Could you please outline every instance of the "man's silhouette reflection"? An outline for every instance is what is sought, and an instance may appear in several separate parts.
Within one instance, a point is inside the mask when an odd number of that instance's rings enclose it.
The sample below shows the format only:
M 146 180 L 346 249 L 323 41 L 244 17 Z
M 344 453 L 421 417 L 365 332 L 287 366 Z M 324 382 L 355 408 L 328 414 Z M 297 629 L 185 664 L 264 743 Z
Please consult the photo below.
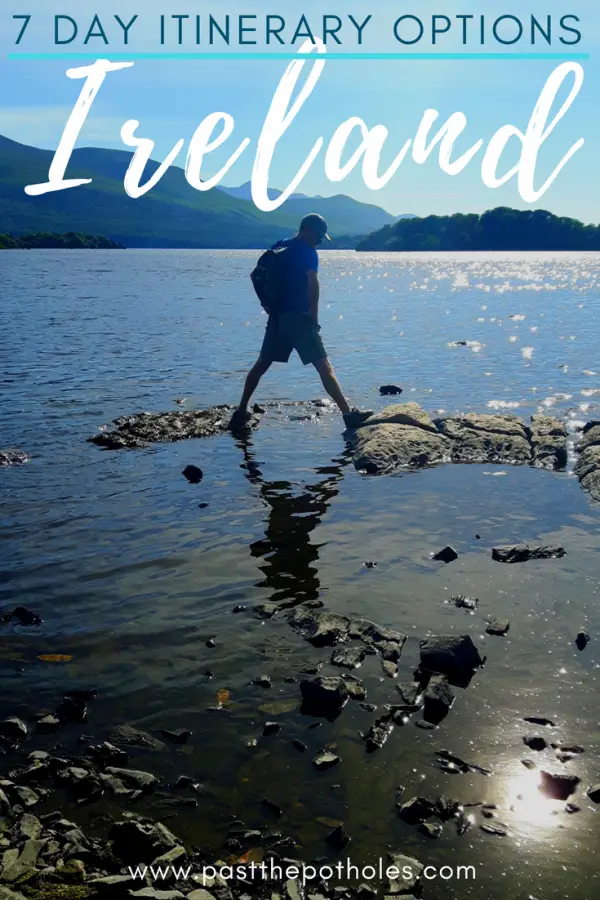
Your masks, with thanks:
M 270 508 L 264 538 L 250 545 L 251 556 L 265 559 L 259 567 L 265 578 L 256 586 L 269 588 L 271 592 L 270 600 L 290 607 L 319 597 L 320 585 L 318 568 L 319 550 L 322 545 L 311 542 L 311 533 L 321 521 L 331 501 L 339 492 L 338 485 L 343 476 L 343 467 L 348 463 L 348 454 L 332 460 L 332 464 L 315 470 L 317 475 L 325 477 L 313 484 L 305 486 L 302 493 L 294 494 L 294 485 L 287 481 L 265 481 L 253 453 L 250 436 L 246 436 L 237 442 L 243 453 L 246 476 L 251 483 L 258 486 L 261 497 Z

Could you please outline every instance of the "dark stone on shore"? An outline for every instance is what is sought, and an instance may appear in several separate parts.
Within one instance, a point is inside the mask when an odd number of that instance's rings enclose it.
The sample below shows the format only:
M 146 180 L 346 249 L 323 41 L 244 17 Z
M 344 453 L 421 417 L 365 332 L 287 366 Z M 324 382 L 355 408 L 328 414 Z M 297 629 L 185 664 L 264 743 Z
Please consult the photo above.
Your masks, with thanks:
M 127 865 L 149 864 L 165 853 L 171 850 L 179 844 L 178 839 L 161 823 L 140 822 L 129 819 L 117 822 L 113 825 L 109 833 L 109 838 L 113 843 L 113 853 Z
M 205 643 L 206 647 L 211 649 L 216 647 L 216 641 L 214 637 L 209 637 Z
M 491 835 L 499 836 L 503 837 L 508 835 L 508 829 L 506 826 L 499 823 L 495 824 L 482 823 L 479 827 L 483 831 Z
M 554 721 L 544 717 L 532 716 L 526 716 L 523 720 L 529 723 L 534 724 L 540 725 L 546 727 L 556 727 L 556 723 Z
M 406 635 L 393 629 L 384 626 L 380 626 L 366 619 L 351 619 L 349 627 L 349 636 L 353 638 L 358 638 L 364 641 L 368 645 L 373 646 L 377 649 L 382 649 L 378 646 L 383 643 L 387 643 L 391 642 L 397 644 L 401 651 L 407 639 Z
M 411 711 L 418 707 L 421 694 L 421 689 L 419 683 L 415 682 L 402 682 L 395 685 L 399 696 L 399 705 L 406 708 Z
M 418 468 L 442 462 L 449 454 L 450 442 L 437 431 L 428 414 L 415 403 L 393 405 L 370 417 L 358 431 L 355 438 L 354 463 L 356 468 L 369 474 L 381 474 L 399 467 L 404 468 Z
M 543 415 L 531 415 L 531 426 L 527 430 L 532 452 L 532 462 L 535 466 L 557 470 L 565 469 L 567 462 L 567 431 L 565 425 L 555 418 Z
M 36 724 L 36 732 L 40 734 L 49 734 L 59 729 L 61 725 L 60 719 L 56 715 L 49 714 L 38 720 Z
M 292 742 L 293 746 L 301 752 L 304 753 L 308 749 L 306 744 L 300 740 L 295 738 Z
M 548 798 L 565 801 L 576 791 L 581 779 L 574 775 L 558 774 L 552 773 L 542 770 L 540 773 L 541 780 L 540 789 Z
M 421 862 L 414 858 L 409 857 L 399 852 L 390 852 L 388 855 L 390 866 L 386 871 L 393 867 L 399 874 L 396 878 L 389 877 L 388 889 L 385 895 L 408 895 L 403 897 L 403 900 L 409 900 L 411 895 L 420 895 L 421 891 L 421 877 L 424 871 L 424 866 Z
M 334 677 L 317 676 L 310 679 L 303 680 L 300 685 L 303 702 L 316 714 L 326 715 L 343 707 L 348 700 L 348 690 L 345 682 L 342 678 Z
M 398 809 L 399 817 L 410 824 L 416 824 L 423 823 L 434 815 L 436 811 L 435 804 L 425 798 L 419 797 L 415 797 L 400 805 Z
M 423 695 L 424 705 L 424 711 L 423 713 L 425 720 L 437 725 L 446 717 L 455 699 L 452 691 L 446 677 L 442 675 L 435 675 L 431 679 Z
M 469 635 L 433 635 L 420 643 L 420 654 L 421 666 L 427 671 L 448 675 L 459 675 L 469 673 L 484 664 L 472 640 Z
M 267 689 L 272 687 L 272 682 L 270 676 L 266 674 L 263 674 L 252 680 L 252 684 Z
M 540 752 L 546 749 L 548 745 L 545 739 L 540 736 L 535 735 L 533 736 L 523 736 L 523 742 L 526 746 L 535 751 Z
M 299 607 L 291 612 L 289 620 L 293 627 L 298 628 L 307 640 L 315 646 L 331 646 L 343 642 L 347 639 L 350 626 L 350 619 L 346 617 L 321 611 L 310 610 Z
M 593 802 L 600 805 L 600 784 L 595 784 L 590 787 L 587 792 L 588 798 Z
M 373 561 L 365 561 L 363 564 L 366 568 L 371 569 L 377 567 L 377 562 Z
M 437 823 L 432 823 L 422 822 L 419 827 L 420 832 L 426 836 L 432 839 L 438 839 L 441 837 L 443 829 L 441 825 Z
M 563 558 L 566 554 L 565 549 L 557 545 L 542 545 L 538 546 L 522 544 L 495 548 L 492 549 L 492 558 L 497 561 L 505 563 L 518 563 L 533 560 L 541 560 L 555 558 Z
M 365 651 L 361 648 L 339 648 L 332 651 L 331 660 L 331 664 L 339 667 L 343 667 L 351 669 L 357 668 L 361 665 L 365 658 Z
M 451 457 L 453 462 L 470 463 L 489 463 L 523 465 L 531 462 L 531 449 L 526 428 L 517 416 L 469 413 L 439 419 L 434 422 L 439 430 L 451 443 Z
M 591 639 L 589 635 L 586 631 L 582 629 L 578 633 L 575 640 L 576 645 L 579 650 L 583 651 Z
M 459 555 L 454 548 L 448 545 L 433 555 L 432 558 L 434 560 L 443 562 L 447 564 L 457 559 Z
M 161 750 L 165 750 L 165 744 L 157 739 L 152 735 L 146 732 L 128 724 L 116 726 L 110 734 L 109 739 L 110 743 L 118 747 L 122 745 L 144 749 Z
M 0 450 L 0 467 L 17 466 L 24 465 L 30 461 L 30 456 L 24 451 L 17 449 L 8 448 L 6 449 Z
M 530 771 L 534 770 L 537 768 L 535 763 L 531 760 L 525 758 L 521 760 L 522 765 L 527 769 Z
M 326 841 L 328 845 L 332 847 L 335 851 L 340 852 L 344 849 L 351 840 L 351 839 L 345 830 L 342 825 L 338 826 L 327 836 Z
M 0 739 L 12 744 L 20 743 L 28 737 L 28 728 L 22 720 L 16 717 L 9 717 L 0 723 Z
M 80 724 L 87 721 L 87 705 L 84 699 L 73 696 L 65 696 L 57 709 L 56 714 L 62 723 L 70 722 Z
M 395 662 L 390 660 L 382 659 L 382 668 L 384 675 L 391 678 L 395 678 L 398 673 L 398 668 Z
M 186 466 L 182 473 L 187 480 L 193 484 L 199 484 L 203 477 L 203 473 L 201 469 L 194 465 L 191 464 Z
M 458 756 L 445 749 L 436 751 L 438 758 L 445 763 L 456 767 L 456 771 L 460 771 L 464 773 L 472 771 L 474 772 L 478 772 L 487 776 L 490 775 L 490 771 L 487 769 L 477 764 L 470 762 L 464 760 Z
M 280 723 L 276 722 L 266 722 L 263 728 L 263 736 L 268 736 L 277 732 L 280 730 Z
M 382 396 L 398 395 L 402 393 L 403 389 L 399 386 L 392 384 L 389 384 L 380 386 L 379 391 Z
M 504 618 L 493 618 L 488 624 L 486 628 L 486 632 L 491 635 L 504 636 L 508 633 L 510 626 L 509 620 Z

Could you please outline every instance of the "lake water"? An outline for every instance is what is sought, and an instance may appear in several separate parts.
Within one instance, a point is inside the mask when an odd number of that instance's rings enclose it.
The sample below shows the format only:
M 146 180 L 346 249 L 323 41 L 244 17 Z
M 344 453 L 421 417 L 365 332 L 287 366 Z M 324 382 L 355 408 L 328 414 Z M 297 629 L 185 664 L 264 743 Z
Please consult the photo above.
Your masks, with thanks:
M 476 883 L 437 880 L 427 883 L 424 898 L 587 898 L 597 894 L 597 809 L 584 795 L 590 783 L 600 781 L 599 609 L 600 511 L 571 475 L 489 466 L 452 466 L 375 478 L 360 476 L 348 461 L 338 416 L 326 410 L 314 421 L 294 421 L 294 407 L 271 409 L 246 447 L 228 435 L 139 451 L 104 452 L 85 439 L 123 413 L 176 409 L 175 398 L 187 398 L 184 408 L 237 402 L 245 372 L 257 356 L 265 320 L 247 280 L 257 253 L 181 251 L 0 252 L 1 446 L 25 448 L 34 457 L 26 467 L 0 470 L 0 612 L 25 604 L 45 620 L 39 629 L 0 625 L 0 713 L 31 717 L 42 708 L 53 709 L 67 686 L 98 688 L 84 732 L 102 740 L 114 723 L 129 722 L 146 729 L 187 728 L 195 733 L 188 743 L 135 761 L 171 781 L 188 773 L 206 785 L 196 809 L 180 809 L 170 827 L 192 843 L 217 847 L 234 815 L 253 828 L 270 821 L 261 799 L 269 796 L 285 811 L 272 825 L 297 839 L 296 858 L 333 857 L 324 840 L 334 819 L 345 823 L 353 862 L 373 863 L 387 848 L 400 849 L 433 865 L 476 865 Z M 322 333 L 344 389 L 355 404 L 380 409 L 379 384 L 394 382 L 428 411 L 513 411 L 523 417 L 544 410 L 566 419 L 572 429 L 599 414 L 600 390 L 600 254 L 395 255 L 322 253 Z M 352 703 L 335 722 L 310 731 L 298 708 L 299 686 L 283 679 L 319 662 L 330 675 L 329 651 L 313 648 L 293 633 L 282 617 L 264 623 L 252 616 L 250 607 L 270 599 L 288 604 L 319 598 L 333 611 L 365 616 L 408 633 L 398 679 L 411 679 L 420 640 L 430 632 L 469 632 L 488 661 L 436 732 L 397 727 L 382 750 L 367 756 L 359 736 L 377 716 Z M 572 816 L 542 798 L 520 760 L 526 756 L 561 770 L 550 750 L 539 756 L 523 746 L 522 736 L 537 729 L 521 720 L 532 713 L 557 720 L 556 739 L 583 744 L 587 752 L 561 768 L 581 776 L 580 812 Z M 475 827 L 459 838 L 449 824 L 436 842 L 399 820 L 394 805 L 398 785 L 412 795 L 494 803 L 510 834 L 502 838 L 483 833 L 477 807 Z M 258 401 L 306 400 L 324 395 L 314 372 L 295 361 L 271 369 L 258 390 Z M 522 540 L 563 543 L 566 558 L 515 567 L 491 562 L 490 546 Z M 394 702 L 395 688 L 373 656 L 358 671 L 373 704 Z M 492 776 L 442 774 L 435 765 L 434 749 L 443 747 L 493 770 Z M 343 761 L 335 769 L 318 773 L 310 763 L 319 748 L 332 744 Z M 510 617 L 511 629 L 506 639 L 484 635 L 488 615 Z M 81 729 L 72 726 L 35 744 L 75 746 Z M 429 555 L 449 542 L 461 553 L 455 564 L 439 567 Z M 444 602 L 457 592 L 480 598 L 473 616 Z M 180 473 L 189 462 L 204 469 L 201 485 L 189 485 Z M 574 647 L 574 636 L 584 624 L 594 639 L 582 654 Z M 40 662 L 47 653 L 71 655 L 68 665 Z M 267 719 L 281 721 L 279 734 L 260 737 Z M 269 691 L 249 683 L 264 672 L 273 678 Z M 165 818 L 153 797 L 137 808 Z M 222 710 L 210 711 L 220 690 L 231 693 Z M 304 756 L 290 745 L 295 737 L 309 744 Z

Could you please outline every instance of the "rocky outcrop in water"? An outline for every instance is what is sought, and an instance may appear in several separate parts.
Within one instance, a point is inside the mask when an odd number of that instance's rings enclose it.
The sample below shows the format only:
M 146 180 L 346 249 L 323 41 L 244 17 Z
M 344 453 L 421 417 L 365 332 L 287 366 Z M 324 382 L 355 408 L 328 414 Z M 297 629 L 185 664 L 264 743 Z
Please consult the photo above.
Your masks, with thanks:
M 592 420 L 585 425 L 582 431 L 582 436 L 576 448 L 580 455 L 573 470 L 583 488 L 588 491 L 595 500 L 600 500 L 600 420 Z
M 23 465 L 30 461 L 29 455 L 24 451 L 17 449 L 7 449 L 0 450 L 0 467 L 17 466 Z

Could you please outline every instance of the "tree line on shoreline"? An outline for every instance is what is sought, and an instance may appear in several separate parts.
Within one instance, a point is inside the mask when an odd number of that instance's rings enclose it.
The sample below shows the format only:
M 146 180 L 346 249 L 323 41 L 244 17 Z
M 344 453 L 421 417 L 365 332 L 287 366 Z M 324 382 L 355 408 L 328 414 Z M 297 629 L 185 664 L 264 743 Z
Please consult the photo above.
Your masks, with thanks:
M 0 234 L 0 249 L 124 249 L 123 245 L 107 237 L 70 232 L 63 234 L 59 234 L 51 232 L 36 232 L 19 236 L 14 236 L 10 234 Z

